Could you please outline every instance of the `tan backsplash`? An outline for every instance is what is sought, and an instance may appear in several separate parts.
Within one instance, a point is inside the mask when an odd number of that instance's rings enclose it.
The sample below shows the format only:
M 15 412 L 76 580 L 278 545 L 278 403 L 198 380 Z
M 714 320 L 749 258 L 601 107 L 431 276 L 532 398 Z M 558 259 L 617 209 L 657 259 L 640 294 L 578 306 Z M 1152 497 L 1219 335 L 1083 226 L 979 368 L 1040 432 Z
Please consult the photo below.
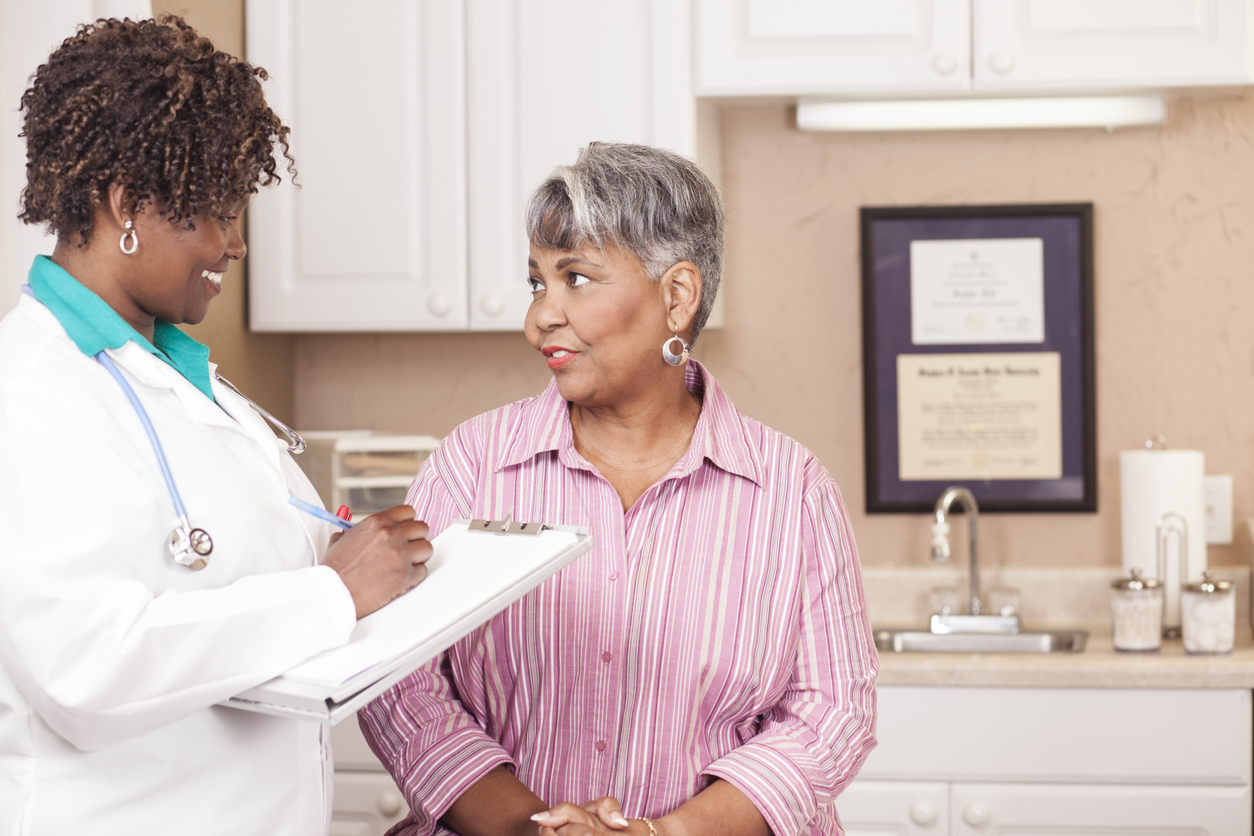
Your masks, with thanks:
M 1092 201 L 1095 205 L 1095 241 L 1099 514 L 989 515 L 982 520 L 982 553 L 985 566 L 1109 566 L 1119 564 L 1118 452 L 1161 432 L 1174 446 L 1203 449 L 1210 473 L 1232 473 L 1237 521 L 1254 512 L 1254 280 L 1254 97 L 1172 101 L 1166 127 L 1114 132 L 1083 130 L 846 135 L 801 133 L 787 105 L 728 108 L 723 119 L 724 182 L 730 218 L 726 275 L 726 328 L 703 335 L 694 355 L 712 369 L 742 411 L 810 446 L 837 479 L 847 500 L 864 563 L 877 566 L 927 565 L 928 521 L 925 515 L 866 515 L 864 509 L 858 234 L 859 206 Z M 352 427 L 443 433 L 474 413 L 535 392 L 547 382 L 549 372 L 519 334 L 464 335 L 302 336 L 296 340 L 296 415 L 301 426 L 318 429 Z M 1250 535 L 1238 524 L 1235 546 L 1211 547 L 1212 564 L 1244 562 Z

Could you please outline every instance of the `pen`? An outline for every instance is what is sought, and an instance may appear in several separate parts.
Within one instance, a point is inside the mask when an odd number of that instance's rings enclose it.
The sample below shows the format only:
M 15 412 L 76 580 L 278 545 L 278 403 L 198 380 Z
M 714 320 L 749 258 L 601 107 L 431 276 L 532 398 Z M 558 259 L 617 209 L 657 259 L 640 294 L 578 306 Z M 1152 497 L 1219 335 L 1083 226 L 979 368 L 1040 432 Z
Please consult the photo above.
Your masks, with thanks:
M 292 495 L 289 499 L 289 504 L 319 519 L 345 530 L 352 528 L 354 524 L 330 513 L 318 505 L 306 501 Z

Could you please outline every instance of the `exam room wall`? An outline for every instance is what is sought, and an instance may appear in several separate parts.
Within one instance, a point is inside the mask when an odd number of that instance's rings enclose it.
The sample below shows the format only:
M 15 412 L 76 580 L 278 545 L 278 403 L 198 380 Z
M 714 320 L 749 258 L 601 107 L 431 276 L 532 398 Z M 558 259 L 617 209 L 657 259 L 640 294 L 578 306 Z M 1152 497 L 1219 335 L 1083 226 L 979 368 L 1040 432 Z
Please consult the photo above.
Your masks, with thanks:
M 1095 208 L 1096 335 L 1099 507 L 1097 514 L 990 515 L 981 520 L 982 556 L 987 565 L 1118 565 L 1120 561 L 1118 452 L 1161 432 L 1173 446 L 1204 450 L 1209 472 L 1233 474 L 1237 521 L 1254 512 L 1254 100 L 1248 95 L 1171 102 L 1166 126 L 1146 129 L 850 135 L 801 133 L 786 105 L 736 106 L 723 112 L 723 179 L 729 214 L 725 329 L 704 334 L 694 354 L 711 368 L 740 410 L 808 445 L 834 475 L 846 498 L 864 564 L 927 565 L 927 515 L 865 515 L 858 250 L 858 206 L 1092 201 Z M 473 414 L 540 391 L 550 375 L 518 334 L 303 336 L 296 339 L 296 415 L 303 428 L 356 427 L 442 434 Z M 1251 543 L 1239 523 L 1234 546 L 1211 546 L 1210 560 L 1218 564 L 1243 562 Z
M 184 326 L 184 330 L 209 347 L 211 360 L 218 364 L 220 373 L 244 392 L 282 420 L 294 421 L 295 357 L 295 340 L 291 335 L 253 333 L 248 330 L 246 308 L 247 259 L 242 262 L 232 262 L 224 278 L 222 292 L 211 307 L 209 315 L 197 326 Z M 238 56 L 244 55 L 244 0 L 152 0 L 153 15 L 168 13 L 180 15 L 219 49 Z

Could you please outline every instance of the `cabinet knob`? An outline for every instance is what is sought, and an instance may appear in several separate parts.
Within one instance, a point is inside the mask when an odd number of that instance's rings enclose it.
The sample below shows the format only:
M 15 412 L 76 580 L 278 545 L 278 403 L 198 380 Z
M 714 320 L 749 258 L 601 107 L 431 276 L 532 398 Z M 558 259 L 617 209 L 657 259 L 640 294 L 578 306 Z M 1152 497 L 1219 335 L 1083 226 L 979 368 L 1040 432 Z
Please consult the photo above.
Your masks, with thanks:
M 391 817 L 398 815 L 402 810 L 402 800 L 396 793 L 384 793 L 378 797 L 377 805 L 379 810 L 384 816 Z
M 957 65 L 956 61 L 952 55 L 943 52 L 935 54 L 931 61 L 931 67 L 938 75 L 947 76 L 953 73 Z
M 430 312 L 436 316 L 446 316 L 451 310 L 452 306 L 450 301 L 446 295 L 436 293 L 429 296 L 427 300 L 427 306 Z
M 995 52 L 990 55 L 987 62 L 990 69 L 994 72 L 1000 75 L 1005 75 L 1011 72 L 1014 67 L 1014 60 L 1012 56 L 1008 54 L 1000 52 Z
M 488 294 L 481 299 L 481 308 L 484 314 L 493 317 L 499 316 L 505 310 L 505 304 L 503 299 L 497 294 Z
M 983 828 L 991 821 L 991 814 L 987 806 L 979 803 L 971 803 L 966 806 L 963 811 L 963 819 L 966 824 L 974 828 Z
M 913 823 L 922 827 L 929 827 L 936 824 L 939 819 L 939 812 L 935 805 L 927 801 L 920 801 L 915 803 L 910 807 L 909 814 L 910 818 Z

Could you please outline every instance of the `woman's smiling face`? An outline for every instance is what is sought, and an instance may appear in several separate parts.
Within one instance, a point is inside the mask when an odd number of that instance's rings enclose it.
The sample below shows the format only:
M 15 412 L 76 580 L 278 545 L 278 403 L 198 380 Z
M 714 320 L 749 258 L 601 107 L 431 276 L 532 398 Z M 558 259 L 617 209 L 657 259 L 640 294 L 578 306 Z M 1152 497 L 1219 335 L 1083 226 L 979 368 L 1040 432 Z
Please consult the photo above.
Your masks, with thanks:
M 526 318 L 525 335 L 532 346 L 544 354 L 564 399 L 582 406 L 614 406 L 650 390 L 662 365 L 660 346 L 670 332 L 666 330 L 666 305 L 662 283 L 650 279 L 638 257 L 609 245 L 604 251 L 589 246 L 579 250 L 530 249 L 528 279 L 534 296 Z
M 135 217 L 134 225 L 138 238 L 137 253 L 128 259 L 131 270 L 126 283 L 128 294 L 138 310 L 148 315 L 177 324 L 197 324 L 205 318 L 209 305 L 221 290 L 221 279 L 230 261 L 243 258 L 247 250 L 240 231 L 246 201 L 240 201 L 212 217 L 196 216 L 193 229 L 187 229 L 185 223 L 172 223 L 150 204 Z
M 188 229 L 186 223 L 171 223 L 150 206 L 134 220 L 139 236 L 139 257 L 134 265 L 142 278 L 133 291 L 135 302 L 145 312 L 169 322 L 195 325 L 207 315 L 210 303 L 222 292 L 222 276 L 230 262 L 243 257 L 247 251 L 241 230 L 246 202 L 241 201 L 210 217 L 198 216 L 194 221 L 194 229 Z

